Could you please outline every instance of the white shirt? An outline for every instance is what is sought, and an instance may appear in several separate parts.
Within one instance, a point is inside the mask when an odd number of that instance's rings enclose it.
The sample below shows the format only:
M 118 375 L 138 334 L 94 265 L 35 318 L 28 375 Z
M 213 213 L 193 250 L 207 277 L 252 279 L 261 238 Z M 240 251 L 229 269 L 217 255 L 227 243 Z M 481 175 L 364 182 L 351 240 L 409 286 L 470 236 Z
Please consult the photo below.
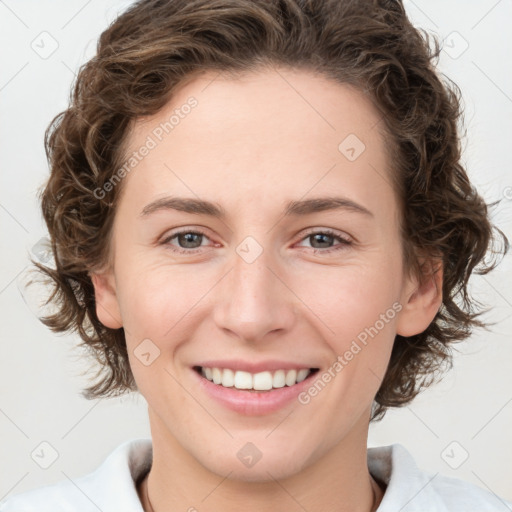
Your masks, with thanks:
M 138 439 L 126 442 L 115 449 L 94 472 L 73 481 L 67 480 L 16 495 L 0 503 L 0 512 L 99 512 L 144 512 L 137 494 L 136 481 L 149 470 L 152 460 L 152 444 L 150 439 Z M 387 489 L 377 512 L 512 512 L 512 503 L 504 500 L 492 493 L 464 481 L 426 472 L 419 470 L 409 452 L 399 443 L 394 445 L 368 449 L 368 465 L 371 475 L 387 484 Z

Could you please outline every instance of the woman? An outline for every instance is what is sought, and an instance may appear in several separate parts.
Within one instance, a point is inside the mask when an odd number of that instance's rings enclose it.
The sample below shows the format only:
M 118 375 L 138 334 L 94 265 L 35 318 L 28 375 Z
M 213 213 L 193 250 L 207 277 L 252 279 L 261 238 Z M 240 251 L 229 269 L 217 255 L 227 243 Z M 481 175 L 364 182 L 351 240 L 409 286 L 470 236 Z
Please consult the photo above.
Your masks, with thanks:
M 136 389 L 147 399 L 152 438 L 121 445 L 94 474 L 13 497 L 0 510 L 84 510 L 158 512 L 181 510 L 436 511 L 498 510 L 508 503 L 468 483 L 422 472 L 401 445 L 367 450 L 368 423 L 382 417 L 387 408 L 408 404 L 450 358 L 449 343 L 469 337 L 472 327 L 479 326 L 466 283 L 491 246 L 494 234 L 485 203 L 472 187 L 461 164 L 457 126 L 460 109 L 456 86 L 442 83 L 432 66 L 439 47 L 433 48 L 409 22 L 400 2 L 148 0 L 137 2 L 101 35 L 97 55 L 80 70 L 70 107 L 56 118 L 46 135 L 52 173 L 41 198 L 57 268 L 35 265 L 55 282 L 54 300 L 61 310 L 43 321 L 57 333 L 76 329 L 100 362 L 102 371 L 84 394 L 91 399 Z

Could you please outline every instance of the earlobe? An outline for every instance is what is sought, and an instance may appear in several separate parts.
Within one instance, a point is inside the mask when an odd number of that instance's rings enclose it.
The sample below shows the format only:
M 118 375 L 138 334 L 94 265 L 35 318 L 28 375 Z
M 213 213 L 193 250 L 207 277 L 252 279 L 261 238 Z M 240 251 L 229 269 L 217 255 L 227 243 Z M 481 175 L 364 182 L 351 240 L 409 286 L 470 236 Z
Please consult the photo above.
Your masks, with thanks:
M 96 314 L 101 323 L 106 327 L 113 329 L 118 329 L 123 326 L 121 318 L 119 305 L 116 293 L 115 283 L 112 272 L 105 273 L 89 273 L 92 283 L 94 287 L 96 307 Z
M 408 289 L 404 294 L 402 305 L 403 307 L 397 321 L 397 334 L 407 337 L 419 334 L 426 330 L 436 315 L 442 304 L 443 272 L 442 263 L 437 260 L 427 262 L 421 266 L 426 270 L 421 280 L 416 279 L 409 281 Z

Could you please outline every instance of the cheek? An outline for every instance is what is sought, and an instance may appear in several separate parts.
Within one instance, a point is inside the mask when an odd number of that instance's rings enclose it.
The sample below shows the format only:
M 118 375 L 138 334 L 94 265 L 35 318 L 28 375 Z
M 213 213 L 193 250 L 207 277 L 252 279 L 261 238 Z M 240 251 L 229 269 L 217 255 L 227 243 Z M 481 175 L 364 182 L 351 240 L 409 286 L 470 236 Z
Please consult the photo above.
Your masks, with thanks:
M 152 337 L 162 341 L 178 323 L 187 323 L 190 313 L 198 302 L 205 296 L 212 285 L 208 272 L 184 266 L 171 266 L 159 263 L 154 265 L 135 262 L 131 265 L 127 265 L 125 275 L 121 277 L 120 298 L 121 312 L 125 328 L 135 337 Z
M 398 288 L 390 278 L 390 274 L 374 272 L 357 273 L 340 273 L 339 278 L 330 280 L 328 298 L 318 294 L 310 298 L 323 322 L 329 329 L 323 328 L 324 339 L 332 354 L 331 364 L 322 373 L 321 379 L 325 382 L 326 392 L 322 391 L 324 385 L 312 385 L 303 400 L 312 401 L 315 413 L 327 415 L 325 420 L 336 426 L 336 436 L 343 432 L 370 407 L 384 377 L 391 353 L 396 333 L 395 323 L 402 304 L 398 302 Z
M 400 260 L 391 258 L 376 258 L 365 263 L 336 269 L 331 268 L 323 275 L 309 276 L 301 283 L 301 291 L 309 308 L 323 321 L 320 325 L 325 340 L 332 352 L 332 362 L 330 368 L 330 376 L 326 374 L 326 379 L 332 378 L 334 393 L 330 396 L 337 404 L 341 400 L 353 414 L 360 407 L 368 406 L 379 387 L 387 367 L 396 333 L 395 325 L 398 314 L 402 307 L 398 300 L 400 296 L 401 276 Z M 334 411 L 340 409 L 333 402 Z
M 379 330 L 384 330 L 379 320 L 382 315 L 387 315 L 386 320 L 392 320 L 385 324 L 388 330 L 396 316 L 397 302 L 400 296 L 400 290 L 401 282 L 399 265 L 390 258 L 386 261 L 370 261 L 344 267 L 324 269 L 315 273 L 311 273 L 300 282 L 298 294 L 304 298 L 304 302 L 324 323 L 326 327 L 337 340 L 343 341 L 356 337 L 361 332 L 378 322 Z
M 192 332 L 191 325 L 197 322 L 195 306 L 208 289 L 205 279 L 195 279 L 194 276 L 202 273 L 192 272 L 189 268 L 185 271 L 166 265 L 148 265 L 126 262 L 124 274 L 120 274 L 120 302 L 131 369 L 139 390 L 156 409 L 164 406 L 166 394 L 160 392 L 164 388 L 172 395 L 179 406 L 185 399 L 179 385 L 173 377 L 178 377 L 169 362 L 173 355 Z M 137 270 L 130 273 L 129 268 Z

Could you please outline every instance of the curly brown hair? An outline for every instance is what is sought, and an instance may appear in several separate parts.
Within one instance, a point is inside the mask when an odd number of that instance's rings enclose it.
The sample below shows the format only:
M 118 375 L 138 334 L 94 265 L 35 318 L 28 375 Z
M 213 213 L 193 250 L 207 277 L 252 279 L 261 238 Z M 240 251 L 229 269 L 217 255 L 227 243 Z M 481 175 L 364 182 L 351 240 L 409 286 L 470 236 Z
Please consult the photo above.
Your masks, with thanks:
M 106 328 L 98 319 L 90 273 L 109 265 L 112 224 L 122 187 L 104 187 L 124 161 L 124 143 L 134 120 L 158 112 L 169 100 L 175 88 L 199 73 L 211 70 L 233 74 L 273 65 L 308 70 L 364 92 L 381 113 L 393 160 L 393 182 L 399 197 L 405 269 L 425 278 L 421 263 L 424 257 L 436 256 L 443 266 L 442 305 L 429 327 L 423 333 L 406 338 L 396 335 L 389 366 L 374 401 L 372 420 L 380 419 L 388 407 L 405 405 L 446 366 L 451 366 L 451 343 L 467 338 L 475 326 L 486 326 L 479 317 L 482 307 L 468 292 L 468 279 L 473 272 L 486 273 L 497 265 L 495 258 L 485 263 L 486 254 L 506 253 L 508 238 L 489 221 L 488 206 L 473 188 L 460 161 L 461 153 L 458 123 L 462 120 L 461 94 L 458 86 L 435 70 L 441 49 L 437 38 L 412 26 L 399 0 L 139 0 L 101 34 L 96 56 L 80 68 L 67 109 L 55 117 L 45 133 L 45 148 L 52 172 L 41 193 L 42 210 L 50 235 L 55 268 L 32 261 L 54 287 L 48 301 L 58 307 L 56 313 L 40 319 L 55 332 L 77 331 L 84 345 L 101 365 L 93 383 L 82 394 L 87 398 L 111 396 L 137 388 L 129 365 L 124 330 Z M 109 190 L 99 199 L 95 190 Z M 499 238 L 502 242 L 500 250 L 494 247 Z

